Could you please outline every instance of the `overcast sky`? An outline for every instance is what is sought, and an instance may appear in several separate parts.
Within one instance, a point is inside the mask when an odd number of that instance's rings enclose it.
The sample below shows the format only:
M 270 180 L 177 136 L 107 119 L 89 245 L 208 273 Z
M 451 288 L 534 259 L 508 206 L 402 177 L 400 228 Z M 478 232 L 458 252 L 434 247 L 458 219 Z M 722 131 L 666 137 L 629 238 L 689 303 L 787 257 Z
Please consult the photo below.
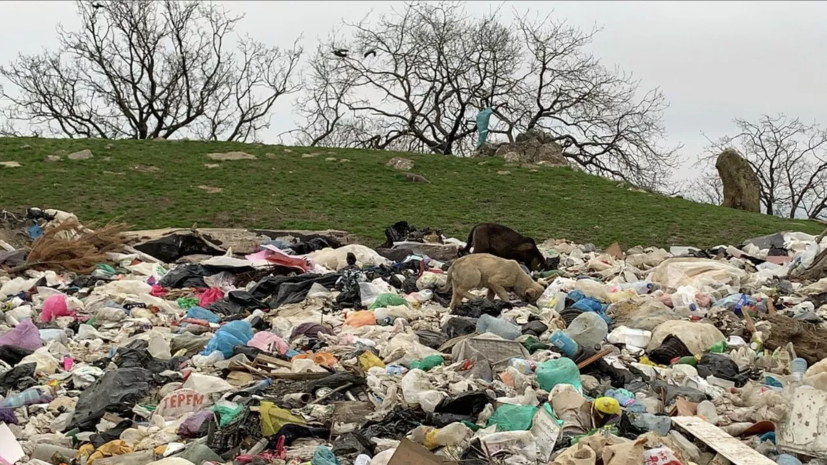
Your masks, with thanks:
M 685 144 L 681 154 L 687 161 L 694 160 L 707 144 L 702 132 L 713 138 L 733 132 L 732 117 L 755 119 L 763 113 L 784 113 L 809 121 L 827 122 L 823 110 L 827 105 L 827 89 L 820 77 L 827 75 L 827 32 L 824 28 L 827 6 L 825 2 L 619 2 L 508 2 L 502 10 L 505 16 L 511 16 L 511 8 L 554 14 L 581 28 L 604 27 L 593 43 L 593 52 L 607 65 L 617 65 L 641 79 L 645 88 L 660 86 L 671 106 L 664 115 L 670 144 Z M 269 43 L 289 45 L 300 33 L 304 35 L 306 48 L 310 49 L 343 19 L 357 20 L 370 13 L 377 15 L 402 2 L 234 2 L 224 2 L 227 9 L 247 15 L 237 30 Z M 0 63 L 7 63 L 19 53 L 30 53 L 55 45 L 55 26 L 60 22 L 70 29 L 78 25 L 73 2 L 18 2 L 0 1 Z M 285 101 L 277 109 L 270 132 L 264 136 L 266 142 L 274 142 L 276 134 L 292 128 L 295 120 L 289 102 Z M 473 2 L 468 5 L 469 11 L 494 9 L 500 2 Z

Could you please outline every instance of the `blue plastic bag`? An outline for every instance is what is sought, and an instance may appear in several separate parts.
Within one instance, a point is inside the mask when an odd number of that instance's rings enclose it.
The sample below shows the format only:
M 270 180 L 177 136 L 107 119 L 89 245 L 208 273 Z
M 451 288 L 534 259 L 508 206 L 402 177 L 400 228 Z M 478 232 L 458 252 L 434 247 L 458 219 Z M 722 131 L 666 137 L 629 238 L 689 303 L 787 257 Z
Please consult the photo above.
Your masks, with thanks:
M 205 320 L 211 323 L 218 323 L 222 320 L 218 315 L 208 310 L 198 306 L 194 306 L 189 308 L 186 314 L 186 317 L 189 318 Z
M 493 112 L 492 108 L 485 108 L 478 113 L 476 117 L 476 124 L 478 132 L 478 138 L 477 149 L 485 143 L 487 138 L 490 119 Z
M 245 345 L 253 336 L 252 328 L 249 322 L 238 320 L 226 324 L 219 329 L 211 340 L 207 344 L 201 355 L 207 356 L 216 350 L 222 352 L 225 358 L 230 358 L 233 354 L 233 348 L 237 345 Z
M 596 313 L 605 321 L 609 324 L 611 324 L 612 320 L 605 312 L 605 308 L 609 307 L 598 300 L 584 296 L 583 291 L 575 290 L 568 293 L 567 297 L 575 302 L 575 303 L 569 307 L 586 312 L 592 312 Z
M 316 450 L 313 456 L 312 461 L 312 465 L 340 465 L 339 461 L 330 449 L 324 446 L 319 446 Z

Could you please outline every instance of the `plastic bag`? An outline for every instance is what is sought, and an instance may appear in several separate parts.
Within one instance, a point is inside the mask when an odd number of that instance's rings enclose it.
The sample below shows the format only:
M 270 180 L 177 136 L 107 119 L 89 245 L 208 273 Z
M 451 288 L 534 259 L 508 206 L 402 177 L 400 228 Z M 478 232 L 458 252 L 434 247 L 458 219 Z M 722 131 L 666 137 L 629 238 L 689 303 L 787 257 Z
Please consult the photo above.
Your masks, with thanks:
M 356 328 L 364 326 L 372 325 L 376 325 L 376 321 L 374 313 L 371 311 L 358 311 L 354 312 L 349 312 L 345 320 L 344 325 L 349 326 Z
M 487 426 L 497 425 L 497 432 L 516 431 L 526 431 L 531 428 L 533 417 L 539 409 L 533 406 L 528 406 L 508 404 L 502 404 L 489 419 Z
M 206 307 L 218 300 L 224 297 L 224 293 L 221 289 L 215 288 L 211 288 L 204 290 L 197 292 L 198 298 L 198 305 L 201 307 Z
M 74 316 L 76 313 L 67 309 L 66 296 L 62 294 L 57 294 L 49 297 L 44 301 L 41 316 L 41 322 L 49 322 L 59 317 L 68 316 Z
M 608 333 L 608 326 L 604 320 L 598 314 L 591 312 L 586 312 L 576 317 L 565 331 L 578 345 L 588 347 L 594 347 L 602 343 Z
M 384 369 L 386 365 L 375 355 L 369 351 L 364 351 L 358 358 L 359 365 L 363 372 L 367 373 L 370 368 L 376 367 Z
M 579 392 L 582 388 L 580 377 L 580 372 L 575 362 L 568 358 L 554 359 L 538 364 L 534 374 L 541 389 L 549 392 L 556 386 L 562 384 L 568 384 L 574 386 Z
M 293 424 L 304 425 L 307 423 L 302 419 L 295 416 L 288 410 L 277 407 L 271 402 L 263 401 L 260 405 L 260 419 L 261 429 L 263 436 L 272 436 L 286 424 Z
M 34 324 L 30 318 L 23 321 L 12 330 L 0 336 L 0 346 L 8 345 L 21 347 L 32 350 L 36 350 L 42 346 L 42 342 L 40 338 L 38 329 Z
M 250 323 L 242 320 L 237 320 L 226 324 L 219 329 L 201 353 L 201 355 L 207 356 L 212 352 L 218 350 L 227 358 L 231 357 L 233 353 L 233 347 L 237 345 L 246 345 L 253 337 L 252 329 Z
M 267 331 L 262 331 L 255 334 L 251 340 L 247 342 L 247 346 L 254 347 L 266 352 L 282 354 L 285 354 L 290 348 L 285 341 L 275 334 Z
M 661 346 L 667 336 L 672 335 L 679 337 L 693 355 L 700 355 L 707 351 L 708 348 L 721 341 L 726 341 L 726 337 L 713 325 L 705 323 L 698 323 L 690 321 L 678 320 L 664 322 L 652 331 L 652 337 L 647 348 L 647 353 Z
M 94 428 L 98 421 L 107 412 L 119 414 L 128 412 L 143 398 L 148 395 L 151 388 L 152 372 L 142 368 L 125 368 L 108 372 L 91 386 L 80 393 L 70 428 L 78 427 L 84 430 Z
M 369 307 L 370 310 L 374 310 L 381 307 L 386 308 L 392 306 L 407 306 L 407 300 L 403 297 L 397 294 L 391 293 L 383 293 L 378 295 L 371 305 Z
M 359 293 L 361 300 L 361 304 L 366 307 L 372 305 L 379 295 L 383 294 L 385 291 L 383 288 L 371 282 L 359 282 Z
M 205 320 L 210 323 L 218 323 L 222 320 L 218 315 L 206 309 L 199 306 L 192 306 L 187 310 L 186 317 L 189 318 L 201 320 Z
M 604 302 L 609 302 L 609 296 L 605 284 L 591 279 L 578 279 L 575 285 L 575 289 L 581 291 L 586 297 L 595 299 Z

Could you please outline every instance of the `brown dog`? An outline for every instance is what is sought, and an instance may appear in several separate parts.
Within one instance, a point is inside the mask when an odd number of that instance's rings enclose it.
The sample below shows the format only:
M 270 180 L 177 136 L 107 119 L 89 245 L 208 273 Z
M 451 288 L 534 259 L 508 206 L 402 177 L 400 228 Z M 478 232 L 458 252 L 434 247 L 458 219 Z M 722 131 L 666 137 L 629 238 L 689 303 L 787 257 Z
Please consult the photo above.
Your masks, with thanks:
M 540 271 L 544 269 L 550 269 L 546 259 L 539 250 L 534 240 L 515 231 L 503 225 L 494 223 L 481 223 L 473 227 L 469 234 L 466 247 L 458 252 L 460 256 L 469 254 L 473 248 L 474 253 L 488 253 L 503 258 L 517 261 L 523 263 L 532 271 Z
M 439 291 L 446 292 L 449 286 L 453 286 L 453 295 L 449 308 L 453 308 L 462 302 L 462 298 L 472 299 L 476 297 L 468 291 L 484 287 L 488 289 L 487 299 L 493 300 L 495 294 L 505 301 L 509 300 L 508 290 L 513 290 L 520 298 L 534 304 L 544 291 L 543 286 L 533 280 L 520 266 L 516 261 L 503 259 L 490 254 L 471 254 L 457 259 L 450 267 L 447 272 L 447 282 Z

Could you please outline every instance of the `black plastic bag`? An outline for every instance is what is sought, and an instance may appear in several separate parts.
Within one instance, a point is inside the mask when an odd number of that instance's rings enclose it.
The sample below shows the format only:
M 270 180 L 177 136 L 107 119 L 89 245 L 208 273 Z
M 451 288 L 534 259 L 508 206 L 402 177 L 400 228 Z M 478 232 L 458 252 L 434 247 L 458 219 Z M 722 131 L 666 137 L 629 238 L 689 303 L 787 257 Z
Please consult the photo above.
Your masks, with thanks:
M 676 336 L 669 334 L 663 341 L 660 346 L 649 353 L 649 359 L 658 364 L 669 365 L 673 359 L 692 355 L 692 354 L 685 344 Z
M 310 427 L 294 424 L 285 424 L 277 431 L 275 435 L 271 437 L 268 443 L 268 448 L 275 449 L 278 443 L 279 437 L 284 436 L 285 440 L 284 445 L 288 447 L 293 444 L 296 440 L 304 438 L 320 438 L 325 439 L 330 436 L 330 431 L 328 428 L 318 427 Z
M 215 301 L 206 308 L 214 313 L 226 316 L 235 316 L 243 314 L 248 311 L 252 312 L 257 309 L 269 309 L 268 305 L 258 299 L 249 292 L 240 290 L 230 291 L 224 298 Z
M 428 330 L 420 330 L 415 332 L 419 338 L 419 342 L 424 345 L 428 347 L 436 350 L 449 339 L 445 334 L 439 332 Z
M 477 318 L 484 314 L 487 314 L 496 317 L 500 316 L 503 310 L 514 308 L 510 302 L 499 300 L 493 301 L 486 298 L 480 297 L 465 302 L 455 307 L 451 313 L 458 316 Z
M 332 451 L 335 456 L 353 459 L 360 454 L 364 454 L 373 457 L 374 447 L 366 437 L 356 432 L 351 432 L 340 435 L 336 438 L 332 444 Z
M 293 253 L 295 255 L 305 255 L 315 251 L 321 250 L 325 248 L 330 248 L 331 244 L 325 239 L 321 237 L 316 237 L 309 240 L 295 244 L 291 244 L 289 248 Z
M 12 366 L 17 365 L 25 357 L 32 354 L 34 351 L 26 348 L 12 345 L 4 345 L 0 347 L 0 360 L 1 360 Z
M 317 323 L 307 323 L 303 323 L 296 327 L 294 329 L 291 335 L 291 339 L 300 336 L 305 336 L 311 339 L 319 339 L 319 333 L 327 334 L 332 336 L 333 332 L 330 328 Z
M 125 419 L 112 428 L 103 432 L 99 432 L 94 434 L 90 437 L 90 441 L 96 449 L 108 442 L 119 439 L 121 434 L 127 429 L 131 428 L 134 424 L 132 420 Z
M 442 326 L 441 331 L 451 339 L 461 336 L 475 333 L 476 329 L 477 319 L 462 317 L 452 317 Z
M 727 356 L 723 355 L 709 353 L 711 354 L 704 354 L 696 366 L 698 373 L 701 377 L 706 378 L 710 376 L 735 382 L 737 387 L 742 387 L 747 381 L 749 377 L 748 373 L 740 373 L 737 364 Z
M 522 326 L 521 330 L 523 334 L 531 335 L 537 337 L 538 337 L 548 330 L 548 326 L 541 321 L 537 320 L 533 320 L 535 321 L 530 321 Z
M 23 390 L 38 384 L 36 380 L 34 379 L 36 367 L 36 363 L 27 363 L 15 366 L 10 370 L 4 373 L 0 374 L 0 391 L 5 395 L 8 389 Z
M 93 429 L 99 420 L 105 413 L 110 412 L 118 414 L 128 413 L 141 399 L 148 395 L 151 389 L 152 373 L 144 368 L 124 368 L 107 372 L 99 379 L 80 394 L 71 423 L 68 429 L 78 428 L 83 431 Z
M 176 289 L 181 288 L 206 288 L 208 287 L 203 278 L 217 274 L 223 271 L 227 271 L 234 274 L 237 274 L 253 270 L 252 266 L 239 268 L 231 267 L 190 264 L 188 265 L 178 266 L 169 271 L 160 281 L 158 284 L 164 287 Z
M 352 384 L 352 387 L 358 387 L 366 384 L 366 379 L 346 372 L 338 372 L 329 376 L 312 381 L 308 383 L 306 392 L 313 393 L 319 389 L 324 388 L 330 388 L 335 389 L 348 384 Z
M 410 409 L 398 409 L 393 411 L 380 421 L 366 424 L 359 432 L 364 436 L 369 438 L 376 437 L 398 440 L 402 439 L 412 430 L 425 422 L 426 417 L 417 411 Z
M 168 360 L 155 359 L 150 354 L 148 350 L 148 342 L 143 340 L 135 340 L 126 346 L 119 348 L 113 358 L 113 362 L 120 368 L 144 368 L 155 374 L 170 370 L 177 370 L 182 362 L 186 361 L 187 357 L 179 357 Z
M 332 273 L 323 275 L 311 273 L 306 273 L 295 276 L 268 276 L 259 281 L 249 292 L 257 299 L 263 299 L 272 296 L 267 302 L 270 308 L 275 309 L 282 305 L 287 304 L 300 302 L 304 300 L 313 284 L 318 283 L 331 290 L 340 276 Z
M 474 416 L 448 413 L 428 413 L 426 416 L 426 424 L 427 424 L 436 428 L 442 428 L 452 423 L 465 421 L 469 421 L 473 423 L 476 419 Z
M 485 391 L 475 391 L 461 394 L 443 399 L 436 407 L 434 411 L 437 413 L 447 413 L 465 415 L 469 415 L 475 417 L 479 415 L 484 409 L 487 404 L 494 402 Z
M 707 396 L 701 391 L 685 386 L 673 386 L 659 380 L 652 381 L 652 388 L 657 397 L 664 400 L 664 406 L 668 406 L 672 404 L 677 397 L 684 397 L 691 402 L 698 403 L 707 400 Z
M 479 438 L 477 438 L 472 440 L 468 447 L 464 449 L 460 457 L 460 462 L 464 465 L 489 465 L 491 462 L 486 451 L 483 447 Z
M 223 255 L 227 252 L 211 245 L 202 238 L 189 233 L 185 234 L 175 234 L 163 237 L 135 245 L 134 248 L 155 258 L 165 263 L 173 263 L 184 256 L 193 255 L 202 255 L 219 256 Z

